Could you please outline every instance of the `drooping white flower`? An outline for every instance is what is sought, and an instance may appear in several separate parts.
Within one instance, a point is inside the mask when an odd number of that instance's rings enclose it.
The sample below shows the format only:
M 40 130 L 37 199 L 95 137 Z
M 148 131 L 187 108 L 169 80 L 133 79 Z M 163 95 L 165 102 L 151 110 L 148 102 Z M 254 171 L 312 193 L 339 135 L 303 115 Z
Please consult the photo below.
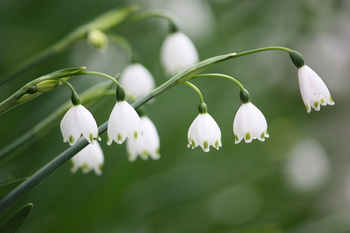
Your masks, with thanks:
M 233 124 L 233 129 L 235 137 L 235 144 L 239 143 L 244 137 L 245 143 L 250 143 L 254 139 L 258 139 L 261 141 L 263 141 L 270 136 L 267 131 L 267 123 L 265 118 L 261 111 L 254 105 L 250 102 L 242 104 L 235 116 Z
M 137 139 L 139 140 L 127 140 L 126 144 L 128 153 L 128 157 L 129 161 L 135 161 L 138 155 L 139 156 L 145 160 L 149 157 L 150 157 L 155 160 L 159 159 L 160 157 L 159 151 L 160 143 L 159 136 L 156 128 L 152 121 L 146 116 L 142 116 L 141 119 L 141 123 L 143 131 L 143 135 L 142 135 Z
M 161 61 L 167 73 L 173 75 L 180 71 L 184 70 L 190 67 L 199 61 L 197 50 L 191 40 L 183 33 L 178 31 L 167 36 L 167 37 L 163 43 L 161 49 Z
M 80 167 L 84 173 L 87 173 L 93 169 L 96 175 L 101 175 L 102 173 L 102 167 L 104 163 L 104 159 L 103 152 L 98 142 L 94 140 L 94 142 L 88 145 L 80 151 L 74 156 L 72 157 L 71 161 L 73 165 L 71 172 L 75 173 Z
M 320 105 L 324 106 L 328 104 L 330 105 L 334 105 L 334 102 L 327 87 L 320 77 L 309 67 L 305 65 L 298 69 L 299 84 L 302 98 L 305 105 L 308 113 L 311 111 L 311 107 L 318 111 L 320 110 Z
M 188 131 L 188 147 L 192 147 L 192 149 L 198 146 L 201 146 L 204 151 L 207 152 L 209 151 L 209 147 L 212 146 L 216 148 L 217 149 L 222 146 L 221 141 L 221 132 L 219 127 L 214 119 L 207 113 L 200 113 L 195 119 L 192 123 Z
M 152 91 L 155 87 L 155 82 L 153 77 L 151 73 L 142 65 L 138 63 L 134 64 L 132 64 L 127 66 L 122 73 L 120 80 L 120 84 L 122 85 L 126 92 L 127 92 L 133 95 L 137 98 L 143 97 L 145 95 Z
M 107 144 L 110 146 L 113 140 L 119 144 L 123 143 L 126 138 L 130 138 L 137 139 L 142 135 L 142 130 L 141 121 L 139 116 L 133 107 L 127 102 L 124 100 L 122 101 L 117 101 L 110 115 L 108 123 L 107 134 Z
M 60 124 L 60 128 L 63 136 L 63 141 L 66 142 L 68 141 L 70 145 L 74 145 L 79 138 L 80 138 L 81 134 L 91 143 L 97 138 L 99 138 L 97 125 L 95 120 L 91 113 L 83 106 L 79 104 L 80 105 L 75 105 L 70 108 L 64 116 Z

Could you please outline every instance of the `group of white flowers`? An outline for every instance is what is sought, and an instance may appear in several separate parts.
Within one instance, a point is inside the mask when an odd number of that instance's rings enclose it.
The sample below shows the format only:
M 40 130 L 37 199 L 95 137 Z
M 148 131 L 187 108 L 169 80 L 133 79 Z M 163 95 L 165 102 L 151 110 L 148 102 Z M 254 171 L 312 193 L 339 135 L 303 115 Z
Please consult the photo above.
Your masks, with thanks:
M 118 99 L 110 115 L 107 130 L 107 144 L 111 145 L 113 141 L 121 145 L 127 139 L 126 143 L 129 161 L 134 161 L 138 156 L 144 159 L 156 159 L 160 158 L 159 150 L 160 142 L 157 130 L 152 121 L 145 115 L 140 116 L 132 106 L 124 99 Z M 96 122 L 91 113 L 83 105 L 79 104 L 73 106 L 65 115 L 61 122 L 61 129 L 64 141 L 73 146 L 82 135 L 90 144 L 72 158 L 73 165 L 72 173 L 82 167 L 83 173 L 93 170 L 99 175 L 104 162 L 103 152 L 96 139 L 100 139 Z M 197 52 L 195 47 L 189 38 L 181 32 L 177 31 L 169 35 L 164 42 L 161 49 L 161 61 L 167 72 L 171 75 L 188 68 L 199 61 Z M 250 102 L 250 98 L 246 98 L 237 112 L 233 124 L 233 130 L 236 144 L 243 139 L 249 144 L 254 138 L 263 141 L 269 137 L 266 119 L 260 110 Z M 313 108 L 318 111 L 321 105 L 334 104 L 327 87 L 318 75 L 302 62 L 297 64 L 300 88 L 302 98 L 308 113 Z M 205 152 L 209 152 L 209 147 L 212 146 L 217 149 L 222 146 L 220 128 L 212 117 L 208 114 L 205 106 L 193 122 L 188 131 L 188 147 L 193 147 L 201 146 Z M 137 99 L 151 92 L 156 86 L 151 73 L 139 63 L 135 63 L 126 67 L 122 73 L 119 82 L 126 92 Z

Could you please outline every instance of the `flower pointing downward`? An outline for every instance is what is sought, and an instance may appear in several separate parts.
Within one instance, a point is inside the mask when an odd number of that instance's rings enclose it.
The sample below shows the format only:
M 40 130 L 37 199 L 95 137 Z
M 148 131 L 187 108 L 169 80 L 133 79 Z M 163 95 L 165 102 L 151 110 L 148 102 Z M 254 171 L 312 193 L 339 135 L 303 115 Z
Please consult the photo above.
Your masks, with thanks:
M 166 70 L 171 76 L 177 73 L 190 67 L 199 61 L 198 54 L 196 49 L 193 43 L 184 33 L 178 31 L 168 35 L 162 45 L 161 52 L 161 60 L 162 64 Z
M 139 116 L 133 107 L 127 102 L 125 100 L 121 101 L 117 101 L 115 105 L 109 118 L 108 124 L 107 135 L 107 144 L 110 146 L 113 140 L 119 144 L 123 143 L 126 138 L 138 139 L 141 134 L 142 136 L 142 130 L 141 121 Z
M 308 113 L 311 111 L 311 107 L 318 111 L 320 110 L 320 105 L 333 105 L 335 104 L 333 100 L 327 87 L 320 77 L 309 67 L 306 65 L 304 65 L 298 69 L 299 84 L 302 98 Z
M 134 64 L 132 64 L 127 66 L 124 70 L 121 76 L 120 80 L 120 84 L 124 87 L 125 91 L 133 95 L 137 98 L 140 98 L 144 96 L 150 92 L 155 88 L 155 82 L 151 73 L 142 65 L 138 63 Z
M 80 105 L 75 105 L 69 109 L 63 118 L 60 125 L 61 130 L 63 137 L 63 141 L 66 142 L 68 141 L 70 145 L 74 145 L 81 135 L 81 134 L 91 143 L 97 138 L 99 138 L 98 134 L 98 130 L 96 122 L 91 113 L 83 106 L 79 104 Z
M 145 160 L 149 157 L 150 157 L 155 160 L 159 159 L 160 157 L 159 151 L 160 143 L 159 136 L 156 128 L 152 121 L 146 116 L 142 116 L 141 119 L 141 123 L 143 131 L 143 135 L 142 135 L 137 139 L 139 140 L 127 140 L 126 144 L 127 148 L 129 161 L 135 161 L 138 155 L 139 156 Z
M 198 146 L 201 146 L 204 151 L 207 152 L 209 151 L 209 147 L 212 146 L 216 148 L 217 149 L 222 146 L 221 141 L 221 132 L 219 127 L 213 118 L 207 113 L 200 113 L 195 119 L 191 125 L 188 131 L 188 147 L 192 147 L 192 149 Z
M 254 139 L 258 139 L 261 141 L 263 141 L 270 136 L 267 131 L 267 124 L 266 120 L 264 116 L 258 108 L 250 102 L 242 104 L 235 116 L 233 125 L 233 129 L 235 137 L 235 144 L 239 143 L 244 137 L 245 143 L 250 143 Z
M 98 142 L 94 140 L 94 142 L 88 145 L 79 152 L 74 156 L 73 156 L 71 160 L 73 165 L 71 172 L 75 173 L 79 168 L 81 168 L 84 173 L 90 172 L 88 171 L 94 170 L 96 175 L 100 175 L 102 174 L 102 170 L 101 169 L 104 163 L 104 158 L 102 150 Z

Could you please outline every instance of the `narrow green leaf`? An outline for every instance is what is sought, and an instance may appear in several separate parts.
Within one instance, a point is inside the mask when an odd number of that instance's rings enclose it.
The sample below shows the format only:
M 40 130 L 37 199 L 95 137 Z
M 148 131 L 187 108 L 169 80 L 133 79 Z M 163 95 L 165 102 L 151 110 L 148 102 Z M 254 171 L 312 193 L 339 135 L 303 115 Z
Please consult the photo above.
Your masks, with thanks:
M 18 185 L 26 180 L 27 180 L 27 178 L 24 178 L 16 180 L 3 184 L 0 185 L 0 198 L 4 197 L 5 196 L 14 189 L 18 186 Z
M 25 85 L 16 92 L 11 96 L 2 102 L 0 104 L 0 114 L 4 113 L 12 108 L 17 106 L 23 103 L 33 99 L 41 94 L 41 92 L 38 92 L 36 86 L 37 85 L 44 81 L 51 80 L 57 80 L 60 78 L 68 78 L 84 70 L 86 68 L 84 67 L 77 67 L 75 68 L 69 68 L 58 70 L 48 74 L 35 79 Z M 58 87 L 61 83 L 55 86 Z
M 26 219 L 30 213 L 32 208 L 33 208 L 33 204 L 31 202 L 23 207 L 10 217 L 0 228 L 0 232 L 3 233 L 15 233 L 19 229 Z

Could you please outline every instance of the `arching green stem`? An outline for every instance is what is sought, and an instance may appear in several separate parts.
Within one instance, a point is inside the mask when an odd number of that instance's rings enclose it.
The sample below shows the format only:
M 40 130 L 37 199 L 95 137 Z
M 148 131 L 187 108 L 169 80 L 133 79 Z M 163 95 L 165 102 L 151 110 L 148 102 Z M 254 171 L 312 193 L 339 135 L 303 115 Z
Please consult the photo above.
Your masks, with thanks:
M 169 12 L 169 11 L 162 10 L 156 9 L 158 10 L 148 10 L 132 15 L 124 20 L 122 23 L 122 24 L 126 24 L 131 23 L 149 18 L 159 17 L 160 18 L 166 19 L 170 24 L 170 29 L 173 33 L 174 32 L 178 30 L 178 25 L 177 20 L 174 15 Z
M 110 80 L 115 84 L 120 87 L 121 87 L 121 86 L 117 80 L 111 76 L 107 74 L 101 72 L 89 71 L 84 71 L 80 72 L 74 75 L 94 75 L 104 77 Z
M 236 79 L 228 75 L 217 73 L 212 73 L 208 74 L 202 74 L 194 76 L 192 79 L 196 78 L 209 77 L 219 77 L 228 79 L 234 82 L 238 85 L 241 90 L 245 90 L 244 86 Z
M 133 5 L 125 8 L 119 8 L 113 9 L 97 17 L 91 21 L 79 27 L 63 38 L 56 43 L 21 64 L 3 78 L 2 78 L 0 82 L 0 86 L 28 70 L 43 62 L 49 58 L 63 51 L 80 40 L 86 38 L 88 34 L 91 29 L 97 29 L 103 31 L 107 30 L 111 28 L 119 25 L 131 14 L 139 10 L 139 5 Z
M 251 98 L 249 93 L 240 82 L 236 79 L 228 75 L 216 73 L 212 73 L 214 74 L 207 74 L 197 75 L 192 78 L 210 77 L 219 77 L 228 79 L 234 82 L 239 86 L 240 90 L 240 98 L 242 103 L 249 103 Z
M 133 64 L 139 60 L 132 45 L 130 44 L 128 40 L 121 36 L 113 33 L 107 33 L 108 38 L 113 42 L 122 48 L 125 52 Z
M 61 82 L 69 87 L 72 92 L 71 100 L 72 100 L 73 105 L 80 105 L 81 103 L 79 95 L 77 93 L 71 84 L 67 81 L 63 79 L 60 79 Z
M 21 149 L 25 149 L 25 146 L 29 144 L 29 142 L 33 142 L 38 139 L 42 137 L 46 134 L 52 129 L 56 127 L 59 121 L 69 109 L 72 105 L 71 101 L 68 101 L 58 108 L 43 120 L 36 125 L 29 131 L 25 133 L 10 144 L 0 149 L 0 166 L 10 158 L 12 153 Z M 111 84 L 107 81 L 96 85 L 92 87 L 80 94 L 80 99 L 82 104 L 87 108 L 88 108 L 94 105 L 100 100 L 105 97 L 110 96 L 115 96 L 115 90 L 110 89 Z
M 200 99 L 200 103 L 204 103 L 204 99 L 202 94 L 200 90 L 193 84 L 187 81 L 186 81 L 183 83 L 189 86 L 194 90 L 195 90 L 198 95 Z
M 73 146 L 69 148 L 34 174 L 27 180 L 20 185 L 0 201 L 0 212 L 4 211 L 36 186 L 47 177 L 64 164 L 78 152 L 90 143 L 84 138 L 82 138 Z M 193 78 L 194 76 L 199 77 L 199 73 L 217 63 L 225 61 L 236 57 L 269 50 L 281 50 L 289 53 L 293 51 L 282 47 L 269 47 L 243 52 L 238 54 L 234 53 L 213 57 L 200 62 L 185 70 L 177 74 L 147 95 L 139 99 L 131 105 L 136 109 L 141 106 L 153 98 L 162 93 L 166 90 L 178 84 L 183 83 Z M 116 85 L 120 85 L 115 79 L 108 75 L 97 72 L 78 72 L 73 75 L 98 75 L 106 77 L 112 80 Z M 99 127 L 99 135 L 103 134 L 107 129 L 108 122 L 107 121 Z M 239 85 L 241 89 L 244 85 Z
M 245 56 L 251 54 L 262 52 L 266 51 L 277 50 L 283 51 L 289 53 L 289 54 L 294 52 L 294 51 L 290 49 L 285 47 L 276 46 L 272 46 L 270 47 L 266 47 L 250 50 L 238 53 L 236 53 L 235 57 Z

